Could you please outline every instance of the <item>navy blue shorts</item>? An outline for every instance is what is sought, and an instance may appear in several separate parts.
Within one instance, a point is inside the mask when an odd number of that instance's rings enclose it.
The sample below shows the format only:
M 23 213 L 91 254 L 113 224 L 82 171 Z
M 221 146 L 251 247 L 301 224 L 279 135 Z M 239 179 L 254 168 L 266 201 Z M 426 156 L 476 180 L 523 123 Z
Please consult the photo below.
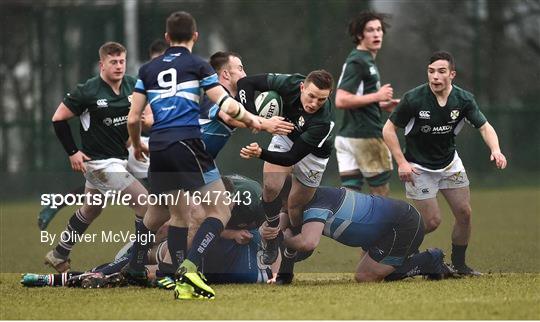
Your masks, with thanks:
M 207 184 L 220 179 L 220 174 L 211 155 L 207 152 L 201 139 L 186 139 L 174 143 L 162 150 L 150 152 L 150 165 L 148 175 L 151 193 L 157 194 L 173 190 L 180 190 L 191 191 L 196 190 Z
M 398 223 L 392 227 L 391 232 L 386 234 L 376 242 L 374 246 L 369 248 L 368 252 L 371 258 L 377 262 L 396 267 L 401 266 L 405 259 L 417 251 L 424 238 L 424 224 L 421 216 L 415 208 L 403 202 L 403 207 L 408 207 L 401 217 Z

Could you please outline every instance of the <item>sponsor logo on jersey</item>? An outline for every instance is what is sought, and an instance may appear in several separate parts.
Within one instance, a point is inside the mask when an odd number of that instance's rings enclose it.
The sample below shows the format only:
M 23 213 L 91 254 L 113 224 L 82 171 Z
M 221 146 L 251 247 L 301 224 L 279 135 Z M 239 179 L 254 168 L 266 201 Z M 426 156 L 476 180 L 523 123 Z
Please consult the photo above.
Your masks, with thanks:
M 430 111 L 419 111 L 419 118 L 422 119 L 430 119 Z
M 448 125 L 442 125 L 444 126 L 440 126 L 434 127 L 432 129 L 432 133 L 435 134 L 444 134 L 448 133 L 452 130 L 452 126 Z
M 425 133 L 429 133 L 431 131 L 431 127 L 429 125 L 425 125 L 420 128 L 421 132 Z
M 96 102 L 97 107 L 100 108 L 108 107 L 108 103 L 107 99 L 98 99 Z
M 429 193 L 429 189 L 428 188 L 424 188 L 420 191 L 424 194 L 425 194 Z
M 456 120 L 458 118 L 459 114 L 459 110 L 453 110 L 450 112 L 450 116 L 452 120 Z
M 107 118 L 103 119 L 103 123 L 107 126 L 112 126 L 110 125 L 117 126 L 123 125 L 127 123 L 128 116 L 126 115 L 124 116 L 120 116 L 112 118 Z

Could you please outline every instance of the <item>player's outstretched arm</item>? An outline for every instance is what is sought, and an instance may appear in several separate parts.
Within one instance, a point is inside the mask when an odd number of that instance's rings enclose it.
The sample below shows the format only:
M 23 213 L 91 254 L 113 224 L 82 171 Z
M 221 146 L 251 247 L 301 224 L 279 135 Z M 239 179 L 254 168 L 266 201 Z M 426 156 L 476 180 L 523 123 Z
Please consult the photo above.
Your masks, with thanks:
M 81 151 L 79 151 L 74 141 L 69 124 L 67 121 L 76 115 L 63 103 L 60 103 L 52 118 L 53 126 L 57 136 L 69 157 L 71 166 L 74 171 L 86 173 L 86 168 L 84 162 L 91 159 Z
M 481 134 L 484 141 L 489 148 L 491 152 L 490 161 L 495 161 L 496 167 L 500 169 L 504 169 L 506 167 L 507 163 L 506 157 L 502 153 L 500 149 L 498 137 L 496 132 L 489 122 L 487 122 L 479 128 Z
M 141 133 L 141 121 L 143 112 L 147 104 L 147 99 L 145 95 L 138 92 L 134 92 L 133 95 L 131 107 L 128 116 L 127 126 L 130 139 L 133 146 L 134 152 L 134 156 L 137 160 L 141 161 L 145 161 L 146 159 L 142 153 L 148 154 L 148 147 L 142 144 L 140 137 Z
M 397 128 L 391 120 L 388 120 L 383 128 L 383 137 L 386 144 L 394 157 L 398 166 L 398 174 L 400 178 L 403 182 L 411 182 L 414 186 L 413 173 L 418 174 L 418 171 L 410 165 L 410 164 L 405 158 L 402 151 L 396 132 Z
M 245 109 L 243 105 L 228 95 L 226 91 L 220 86 L 216 86 L 206 91 L 207 96 L 215 103 L 219 106 L 220 110 L 224 112 L 231 117 L 236 120 L 243 122 L 248 127 L 257 131 L 261 130 L 261 124 L 258 118 L 254 115 L 250 113 Z

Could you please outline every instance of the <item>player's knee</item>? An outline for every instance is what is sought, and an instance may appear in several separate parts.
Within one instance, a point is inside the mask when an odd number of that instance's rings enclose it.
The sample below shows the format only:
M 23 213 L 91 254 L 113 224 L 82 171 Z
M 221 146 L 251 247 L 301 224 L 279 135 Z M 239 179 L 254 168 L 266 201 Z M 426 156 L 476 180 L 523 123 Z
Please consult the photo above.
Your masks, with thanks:
M 429 233 L 437 229 L 441 223 L 442 221 L 443 220 L 439 217 L 434 216 L 434 217 L 429 218 L 424 220 L 425 232 L 425 233 Z
M 472 210 L 470 206 L 466 205 L 467 206 L 460 207 L 457 211 L 455 218 L 455 219 L 458 224 L 467 226 L 470 225 L 471 221 Z
M 264 184 L 263 199 L 265 201 L 270 202 L 276 199 L 278 196 L 280 192 L 281 188 L 271 184 Z

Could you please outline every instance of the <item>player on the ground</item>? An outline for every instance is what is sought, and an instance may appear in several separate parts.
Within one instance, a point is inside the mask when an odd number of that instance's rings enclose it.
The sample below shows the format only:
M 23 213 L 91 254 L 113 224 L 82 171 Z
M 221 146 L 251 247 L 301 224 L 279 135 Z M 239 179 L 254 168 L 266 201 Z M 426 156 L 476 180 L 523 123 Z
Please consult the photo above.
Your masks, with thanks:
M 287 206 L 292 225 L 299 227 L 301 222 L 302 209 L 313 196 L 322 179 L 323 174 L 330 156 L 332 147 L 332 141 L 331 132 L 334 125 L 331 114 L 332 103 L 329 97 L 333 88 L 333 79 L 331 74 L 323 70 L 318 70 L 310 72 L 307 77 L 299 74 L 264 74 L 243 78 L 237 83 L 242 95 L 242 102 L 251 111 L 255 110 L 253 99 L 256 91 L 262 92 L 272 90 L 276 91 L 283 99 L 283 116 L 296 126 L 288 135 L 274 135 L 268 150 L 262 148 L 255 142 L 242 149 L 240 155 L 244 158 L 259 158 L 265 161 L 263 169 L 263 203 L 268 223 L 272 227 L 277 227 L 279 223 L 279 213 L 282 207 L 282 198 L 287 199 Z M 264 264 L 272 264 L 278 256 L 278 239 L 268 240 L 264 260 Z M 292 172 L 294 176 L 290 193 L 287 198 L 280 195 L 285 182 Z
M 424 227 L 422 218 L 415 208 L 403 201 L 380 196 L 368 195 L 344 188 L 318 187 L 313 198 L 306 206 L 303 212 L 303 223 L 300 235 L 293 236 L 288 228 L 285 232 L 284 246 L 287 246 L 280 269 L 281 282 L 289 284 L 292 280 L 292 267 L 296 253 L 287 254 L 288 249 L 303 252 L 312 252 L 318 245 L 322 234 L 347 246 L 360 247 L 365 251 L 356 269 L 355 278 L 357 282 L 368 282 L 385 280 L 397 280 L 418 275 L 426 275 L 433 279 L 439 279 L 452 274 L 453 270 L 443 262 L 444 255 L 440 249 L 431 249 L 421 253 L 417 253 L 424 236 Z M 264 226 L 263 236 L 278 233 Z
M 210 283 L 259 283 L 268 281 L 272 276 L 271 268 L 261 264 L 262 248 L 261 238 L 258 229 L 265 219 L 260 199 L 262 193 L 262 189 L 259 183 L 246 177 L 234 174 L 222 177 L 225 187 L 231 195 L 231 218 L 216 245 L 205 257 L 201 269 Z M 73 272 L 58 274 L 24 274 L 20 282 L 25 286 L 80 286 L 86 288 L 120 286 L 129 284 L 129 280 L 123 280 L 118 274 L 129 261 L 132 243 L 128 243 L 117 254 L 113 262 L 98 266 L 86 272 Z M 154 246 L 148 251 L 146 268 L 149 272 L 149 285 L 157 285 L 169 289 L 174 288 L 174 271 L 167 245 L 166 237 L 168 223 L 159 229 Z M 205 215 L 202 211 L 194 211 L 190 221 L 188 240 L 188 246 Z
M 490 158 L 499 169 L 505 169 L 507 162 L 500 149 L 497 134 L 480 110 L 472 94 L 451 83 L 456 75 L 454 59 L 450 53 L 440 51 L 433 54 L 430 58 L 427 70 L 428 82 L 407 92 L 386 123 L 383 130 L 384 138 L 398 165 L 399 178 L 405 182 L 406 194 L 414 203 L 424 219 L 426 233 L 434 231 L 439 225 L 442 219 L 436 196 L 439 190 L 447 201 L 455 218 L 452 234 L 452 263 L 459 273 L 466 275 L 479 275 L 480 273 L 468 266 L 465 261 L 465 254 L 471 234 L 471 212 L 469 182 L 464 166 L 455 148 L 455 136 L 459 133 L 466 121 L 478 129 L 484 141 L 491 151 Z M 396 131 L 398 127 L 405 128 L 405 155 L 401 150 Z
M 201 103 L 201 117 L 200 121 L 202 134 L 202 140 L 204 141 L 206 149 L 215 159 L 230 137 L 237 127 L 246 127 L 244 123 L 235 120 L 229 116 L 224 112 L 205 95 Z M 241 58 L 237 53 L 220 51 L 213 54 L 210 58 L 210 63 L 216 72 L 219 82 L 231 97 L 237 97 L 238 92 L 237 85 L 238 80 L 246 76 L 246 73 Z M 290 122 L 283 121 L 283 117 L 276 116 L 269 119 L 260 118 L 262 129 L 273 134 L 280 134 L 285 135 L 291 132 L 294 127 Z
M 125 75 L 126 59 L 126 50 L 120 43 L 108 42 L 99 48 L 100 63 L 100 74 L 77 86 L 75 90 L 67 94 L 58 107 L 52 119 L 56 134 L 68 155 L 73 170 L 82 172 L 86 180 L 85 189 L 85 203 L 70 219 L 62 238 L 54 250 L 47 253 L 44 262 L 62 273 L 70 269 L 69 255 L 78 235 L 82 234 L 100 213 L 106 196 L 115 194 L 128 195 L 133 202 L 129 205 L 136 213 L 136 227 L 140 224 L 147 207 L 139 203 L 137 196 L 148 193 L 143 185 L 126 170 L 128 153 L 126 146 L 128 135 L 126 125 L 135 79 Z M 80 130 L 82 146 L 80 150 L 75 143 L 67 120 L 77 116 L 81 119 Z
M 382 132 L 381 108 L 390 112 L 400 100 L 393 99 L 393 90 L 390 84 L 381 85 L 379 72 L 375 60 L 383 42 L 383 37 L 388 26 L 385 20 L 388 15 L 367 11 L 363 11 L 349 23 L 349 32 L 356 46 L 352 50 L 344 63 L 342 73 L 338 82 L 335 101 L 336 108 L 344 110 L 342 123 L 335 140 L 336 153 L 342 185 L 360 192 L 365 177 L 371 193 L 386 196 L 389 192 L 389 181 L 392 169 L 392 163 L 390 151 L 383 141 Z
M 210 99 L 218 104 L 222 110 L 235 119 L 244 122 L 248 126 L 260 131 L 260 124 L 253 114 L 246 111 L 242 105 L 229 96 L 219 84 L 215 72 L 209 64 L 191 53 L 193 47 L 199 36 L 194 18 L 188 12 L 174 12 L 167 18 L 165 37 L 171 47 L 163 54 L 140 68 L 128 121 L 128 127 L 136 157 L 140 160 L 149 149 L 140 142 L 140 118 L 147 100 L 151 106 L 154 118 L 154 123 L 151 129 L 149 146 L 150 156 L 149 176 L 151 193 L 163 196 L 181 196 L 177 198 L 167 198 L 166 204 L 150 205 L 144 219 L 143 232 L 156 231 L 156 225 L 170 214 L 171 220 L 168 235 L 168 246 L 175 266 L 181 263 L 178 270 L 177 294 L 179 299 L 213 299 L 216 293 L 204 281 L 202 274 L 198 270 L 203 255 L 211 248 L 230 218 L 230 211 L 226 204 L 225 190 L 214 162 L 202 143 L 199 122 L 200 110 L 199 105 L 200 89 L 204 90 Z M 193 245 L 185 257 L 187 246 L 188 220 L 193 194 L 199 194 L 204 200 L 202 204 L 206 217 L 194 238 Z M 140 276 L 141 280 L 145 280 L 144 257 L 148 247 L 135 241 L 132 260 L 124 272 L 130 276 Z

